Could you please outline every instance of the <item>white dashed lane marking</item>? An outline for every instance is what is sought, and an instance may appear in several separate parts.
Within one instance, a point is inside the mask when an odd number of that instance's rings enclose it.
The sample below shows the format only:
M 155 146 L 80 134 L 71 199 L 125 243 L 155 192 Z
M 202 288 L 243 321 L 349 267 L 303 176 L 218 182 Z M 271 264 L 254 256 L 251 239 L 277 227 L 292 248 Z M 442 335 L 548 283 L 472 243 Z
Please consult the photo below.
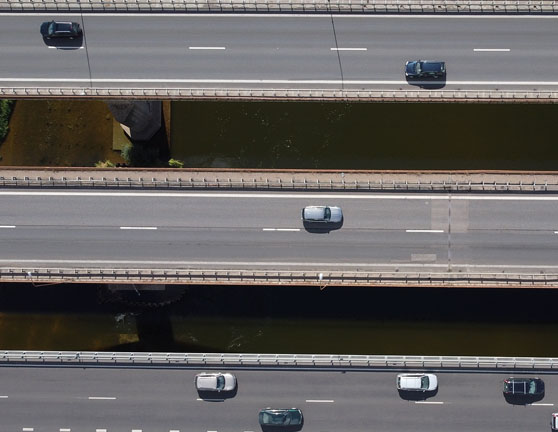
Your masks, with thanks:
M 476 48 L 478 49 L 473 49 L 474 52 L 509 52 L 512 50 L 508 49 L 488 48 L 482 49 L 484 48 Z
M 115 397 L 94 396 L 89 396 L 88 399 L 91 400 L 114 400 L 117 398 Z
M 552 403 L 533 403 L 530 405 L 535 406 L 554 406 L 554 404 Z
M 367 51 L 367 48 L 330 48 L 331 51 Z
M 123 230 L 157 230 L 157 227 L 135 227 L 125 226 L 121 226 L 120 229 Z
M 439 230 L 429 229 L 431 230 L 425 229 L 407 229 L 406 232 L 409 233 L 444 233 L 444 230 Z
M 416 404 L 425 404 L 440 405 L 444 404 L 444 402 L 438 401 L 415 401 Z
M 265 231 L 269 231 L 286 232 L 297 232 L 301 230 L 298 228 L 264 228 L 261 230 Z
M 33 432 L 34 430 L 34 428 L 24 427 L 22 428 L 22 432 Z
M 14 225 L 0 225 L 0 228 L 7 229 L 12 229 L 17 227 Z
M 199 47 L 192 46 L 188 48 L 191 50 L 224 50 L 227 48 L 225 47 L 203 47 L 201 46 Z
M 336 401 L 332 400 L 306 400 L 307 403 L 333 403 Z

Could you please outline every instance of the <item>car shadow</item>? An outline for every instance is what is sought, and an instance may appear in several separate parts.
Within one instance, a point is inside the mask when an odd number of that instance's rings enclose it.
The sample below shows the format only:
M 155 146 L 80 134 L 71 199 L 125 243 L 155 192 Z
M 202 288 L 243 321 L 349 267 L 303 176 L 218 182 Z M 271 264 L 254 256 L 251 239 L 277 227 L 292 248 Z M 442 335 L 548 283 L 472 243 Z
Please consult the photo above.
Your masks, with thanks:
M 338 230 L 343 226 L 343 221 L 338 223 L 334 223 L 312 222 L 304 221 L 303 224 L 304 228 L 307 232 L 314 233 L 323 234 L 327 234 L 331 231 Z
M 445 76 L 442 78 L 422 78 L 416 79 L 407 77 L 407 84 L 419 87 L 423 89 L 440 89 L 446 86 L 446 78 Z
M 83 45 L 83 34 L 79 35 L 79 36 L 72 39 L 68 38 L 47 38 L 47 32 L 48 22 L 41 23 L 40 32 L 44 42 L 47 46 L 62 50 L 71 50 L 80 49 Z
M 198 397 L 204 401 L 211 402 L 223 402 L 236 396 L 238 392 L 238 382 L 235 389 L 231 391 L 223 391 L 219 392 L 211 391 L 198 391 Z
M 538 402 L 544 399 L 544 394 L 534 396 L 518 395 L 503 395 L 507 403 L 513 405 L 523 405 L 523 406 Z
M 414 391 L 398 390 L 399 396 L 403 399 L 409 401 L 423 401 L 435 396 L 438 394 L 438 388 L 437 390 L 421 392 L 423 391 Z
M 296 432 L 302 430 L 304 423 L 304 419 L 301 425 L 289 426 L 283 426 L 279 427 L 275 426 L 267 426 L 261 425 L 261 428 L 263 432 L 274 432 L 280 429 L 283 432 Z

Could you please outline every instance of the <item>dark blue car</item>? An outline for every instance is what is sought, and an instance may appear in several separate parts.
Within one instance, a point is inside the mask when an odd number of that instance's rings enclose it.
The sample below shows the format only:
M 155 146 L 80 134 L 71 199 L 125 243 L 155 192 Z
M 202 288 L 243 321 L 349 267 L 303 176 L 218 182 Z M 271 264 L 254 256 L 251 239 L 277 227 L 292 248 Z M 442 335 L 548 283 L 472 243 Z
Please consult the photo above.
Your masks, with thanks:
M 406 77 L 411 79 L 422 78 L 441 78 L 445 77 L 446 73 L 446 69 L 445 62 L 439 61 L 434 61 L 418 60 L 416 61 L 410 61 L 406 62 L 405 69 L 405 73 Z

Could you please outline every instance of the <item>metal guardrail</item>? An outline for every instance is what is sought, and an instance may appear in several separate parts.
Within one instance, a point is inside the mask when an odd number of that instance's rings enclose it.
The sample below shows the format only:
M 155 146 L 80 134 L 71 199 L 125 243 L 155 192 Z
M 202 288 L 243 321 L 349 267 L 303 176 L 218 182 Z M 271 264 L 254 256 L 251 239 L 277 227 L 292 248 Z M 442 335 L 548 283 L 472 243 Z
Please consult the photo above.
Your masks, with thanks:
M 536 1 L 484 0 L 447 0 L 305 0 L 140 0 L 1 0 L 0 10 L 5 11 L 109 12 L 240 12 L 287 13 L 291 12 L 302 13 L 367 13 L 371 14 L 392 13 L 421 13 L 484 14 L 552 14 L 558 10 L 558 6 L 555 1 L 543 0 Z
M 65 177 L 34 177 L 0 176 L 0 187 L 51 188 L 128 189 L 208 190 L 261 190 L 336 191 L 408 191 L 431 192 L 439 191 L 456 192 L 558 192 L 558 181 L 515 181 L 449 180 L 449 175 L 447 180 L 405 180 L 353 180 L 337 179 L 321 180 L 317 178 L 311 178 L 310 172 L 308 179 L 295 178 L 286 173 L 284 180 L 281 176 L 259 179 L 253 178 L 209 178 L 205 177 L 197 178 L 192 177 L 171 179 L 167 178 L 119 177 L 103 177 L 95 178 L 90 176 L 86 178 L 79 176 L 73 178 Z
M 395 368 L 504 369 L 553 370 L 558 369 L 558 358 L 465 356 L 364 355 L 279 354 L 237 354 L 215 353 L 153 353 L 131 352 L 84 352 L 62 351 L 0 351 L 0 365 L 13 364 L 56 365 L 60 364 L 98 366 L 106 365 L 125 366 L 136 365 L 141 366 L 150 365 L 155 366 L 212 368 L 213 367 L 249 367 L 306 368 L 310 367 L 363 368 Z
M 417 102 L 421 101 L 440 102 L 489 103 L 558 103 L 558 91 L 478 90 L 383 90 L 363 89 L 359 90 L 343 89 L 289 89 L 187 88 L 127 88 L 83 87 L 1 87 L 0 92 L 0 98 L 18 99 L 53 98 L 63 99 L 67 98 L 98 99 L 106 100 L 115 99 L 164 100 L 280 100 L 295 101 L 307 100 L 328 101 L 358 101 Z
M 171 284 L 223 284 L 234 285 L 241 284 L 264 285 L 310 285 L 324 287 L 329 285 L 338 286 L 401 286 L 440 287 L 486 287 L 525 288 L 558 288 L 558 274 L 489 273 L 451 272 L 434 273 L 430 272 L 395 271 L 391 272 L 349 272 L 311 270 L 301 271 L 206 269 L 148 269 L 126 268 L 29 268 L 1 267 L 0 272 L 0 282 L 53 283 L 107 283 L 136 284 L 148 283 Z

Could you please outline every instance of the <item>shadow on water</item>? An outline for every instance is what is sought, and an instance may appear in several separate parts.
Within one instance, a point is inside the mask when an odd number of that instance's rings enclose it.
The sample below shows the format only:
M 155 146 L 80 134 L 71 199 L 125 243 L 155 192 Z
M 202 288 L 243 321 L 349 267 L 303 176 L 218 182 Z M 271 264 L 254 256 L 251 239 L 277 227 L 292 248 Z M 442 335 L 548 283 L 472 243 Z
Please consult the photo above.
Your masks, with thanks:
M 0 287 L 0 349 L 147 351 L 205 352 L 318 353 L 450 355 L 558 356 L 558 344 L 554 343 L 558 333 L 558 320 L 552 307 L 557 301 L 558 291 L 549 290 L 373 288 L 309 287 L 189 286 L 180 297 L 174 291 L 138 294 L 132 290 L 112 296 L 105 288 L 88 285 L 61 285 L 38 287 L 21 284 L 5 284 Z M 173 300 L 165 302 L 165 296 Z
M 558 148 L 554 125 L 558 106 L 541 104 L 518 104 L 352 103 L 278 102 L 274 103 L 212 102 L 193 102 L 177 101 L 172 103 L 172 157 L 186 161 L 186 166 L 203 167 L 341 169 L 477 169 L 558 170 Z M 433 80 L 432 85 L 444 84 Z

